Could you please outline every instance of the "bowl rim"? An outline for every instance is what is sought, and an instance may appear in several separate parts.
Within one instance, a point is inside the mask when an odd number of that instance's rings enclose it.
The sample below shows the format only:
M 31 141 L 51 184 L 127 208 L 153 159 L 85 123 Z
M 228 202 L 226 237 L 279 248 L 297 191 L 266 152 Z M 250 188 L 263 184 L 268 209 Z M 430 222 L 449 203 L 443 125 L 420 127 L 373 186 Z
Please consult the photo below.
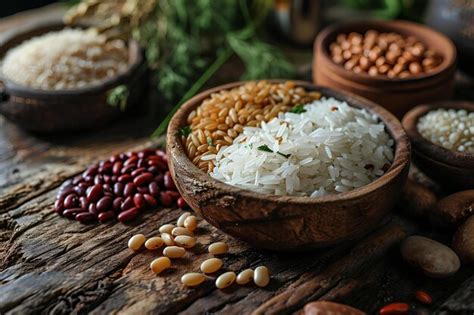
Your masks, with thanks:
M 474 112 L 474 102 L 464 101 L 441 101 L 431 103 L 418 105 L 405 114 L 402 120 L 402 124 L 406 131 L 410 139 L 414 151 L 418 151 L 425 156 L 433 160 L 449 166 L 452 166 L 460 168 L 474 168 L 474 154 L 465 152 L 452 151 L 432 142 L 421 135 L 417 127 L 418 120 L 429 112 L 436 109 L 464 109 L 470 112 Z
M 305 205 L 319 203 L 330 203 L 355 199 L 379 189 L 390 182 L 406 169 L 410 161 L 411 152 L 409 139 L 398 119 L 384 108 L 366 99 L 353 94 L 315 85 L 309 82 L 296 80 L 264 80 L 271 83 L 294 82 L 296 86 L 300 86 L 313 91 L 320 91 L 322 95 L 326 95 L 347 102 L 350 106 L 367 109 L 371 114 L 376 114 L 384 124 L 395 144 L 394 158 L 390 167 L 381 177 L 364 186 L 345 192 L 319 197 L 294 196 L 286 195 L 275 195 L 255 192 L 230 185 L 215 179 L 194 165 L 187 155 L 179 134 L 179 130 L 187 120 L 188 114 L 194 109 L 201 104 L 202 100 L 206 98 L 211 94 L 223 90 L 227 90 L 244 84 L 251 81 L 239 81 L 218 86 L 202 92 L 185 102 L 173 116 L 168 126 L 166 140 L 168 153 L 173 161 L 193 173 L 195 181 L 211 183 L 216 190 L 220 190 L 235 195 L 239 195 L 243 197 L 278 203 L 292 203 Z M 355 100 L 357 105 L 352 104 Z
M 410 21 L 400 20 L 393 20 L 389 21 L 381 20 L 361 20 L 357 19 L 346 22 L 342 22 L 330 25 L 323 29 L 316 38 L 314 44 L 315 50 L 320 46 L 319 55 L 315 58 L 322 57 L 324 61 L 332 70 L 343 73 L 347 76 L 372 82 L 383 82 L 406 83 L 417 82 L 435 77 L 441 73 L 454 69 L 457 57 L 457 53 L 455 45 L 448 37 L 441 33 L 424 25 Z M 415 29 L 426 33 L 438 38 L 440 40 L 445 42 L 447 51 L 449 51 L 451 58 L 443 58 L 442 63 L 435 68 L 435 70 L 417 76 L 404 78 L 390 78 L 386 76 L 379 75 L 375 76 L 371 76 L 366 73 L 356 73 L 346 69 L 340 65 L 333 62 L 329 55 L 329 47 L 330 43 L 328 43 L 329 38 L 343 29 L 355 27 L 369 28 L 384 28 L 391 29 L 395 32 L 399 31 L 401 27 L 406 28 Z M 428 38 L 418 38 L 424 42 L 429 42 Z
M 2 88 L 7 94 L 18 95 L 25 95 L 29 97 L 41 96 L 44 97 L 64 97 L 100 93 L 105 90 L 110 89 L 122 84 L 126 84 L 127 78 L 133 77 L 135 73 L 140 72 L 139 69 L 145 65 L 144 51 L 140 44 L 135 39 L 128 39 L 127 47 L 129 60 L 127 69 L 124 72 L 102 81 L 94 85 L 71 89 L 55 90 L 47 90 L 31 87 L 15 82 L 4 75 L 0 68 L 0 84 Z M 34 23 L 30 23 L 8 34 L 2 38 L 0 45 L 0 64 L 2 63 L 8 51 L 18 46 L 18 44 L 8 48 L 4 52 L 4 47 L 19 37 L 38 31 L 40 33 L 28 37 L 23 40 L 24 41 L 43 34 L 54 31 L 58 31 L 62 29 L 69 28 L 74 29 L 88 27 L 85 25 L 75 25 L 71 26 L 67 25 L 61 20 L 56 19 L 51 21 L 41 21 Z M 130 56 L 135 56 L 131 61 Z

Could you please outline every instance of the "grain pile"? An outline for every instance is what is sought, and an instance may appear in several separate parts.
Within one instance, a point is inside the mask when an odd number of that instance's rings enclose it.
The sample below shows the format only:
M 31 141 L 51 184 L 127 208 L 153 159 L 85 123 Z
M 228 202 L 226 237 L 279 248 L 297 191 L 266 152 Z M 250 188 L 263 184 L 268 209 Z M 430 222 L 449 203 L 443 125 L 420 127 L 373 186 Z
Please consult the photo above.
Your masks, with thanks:
M 288 81 L 284 83 L 271 83 L 264 81 L 249 82 L 244 85 L 228 90 L 224 90 L 213 94 L 196 109 L 189 114 L 188 121 L 189 125 L 182 129 L 182 140 L 186 147 L 187 153 L 193 163 L 204 171 L 209 172 L 213 170 L 215 163 L 211 160 L 201 160 L 204 155 L 215 154 L 224 146 L 230 145 L 246 126 L 255 127 L 259 126 L 263 120 L 267 122 L 276 117 L 281 112 L 285 112 L 297 105 L 304 104 L 320 98 L 320 92 L 308 92 L 301 87 L 296 87 L 294 82 Z
M 70 29 L 65 29 L 56 32 L 52 32 L 26 40 L 18 46 L 9 50 L 3 61 L 1 69 L 5 76 L 16 83 L 33 88 L 45 90 L 61 90 L 79 88 L 95 85 L 126 71 L 128 67 L 128 49 L 122 40 L 107 41 L 105 37 L 92 30 Z
M 438 109 L 429 112 L 424 116 L 419 119 L 417 127 L 422 136 L 428 140 L 449 150 L 470 153 L 474 153 L 474 112 L 467 112 L 466 110 L 444 109 Z

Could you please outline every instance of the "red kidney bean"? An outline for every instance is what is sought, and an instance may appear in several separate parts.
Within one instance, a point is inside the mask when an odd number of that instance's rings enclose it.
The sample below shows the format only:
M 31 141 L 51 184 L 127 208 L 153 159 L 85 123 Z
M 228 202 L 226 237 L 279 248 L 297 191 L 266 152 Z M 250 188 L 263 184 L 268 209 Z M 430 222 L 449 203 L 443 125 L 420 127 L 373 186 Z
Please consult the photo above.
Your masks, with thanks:
M 75 192 L 75 187 L 69 187 L 71 188 L 66 188 L 63 190 L 62 191 L 60 190 L 57 195 L 57 198 L 61 198 L 63 199 L 69 195 Z
M 112 170 L 113 174 L 117 175 L 121 173 L 121 171 L 123 163 L 120 161 L 116 161 L 113 165 L 113 166 Z
M 379 314 L 382 315 L 387 315 L 404 314 L 408 314 L 410 308 L 409 304 L 405 303 L 392 303 L 383 307 L 379 310 Z
M 154 197 L 149 194 L 143 194 L 143 197 L 148 205 L 152 207 L 156 206 L 158 204 L 157 201 Z
M 166 171 L 168 168 L 166 164 L 163 161 L 159 160 L 149 160 L 148 163 L 149 166 L 154 166 L 161 170 L 162 171 Z
M 119 176 L 117 180 L 120 182 L 124 184 L 131 181 L 132 179 L 132 177 L 128 174 L 124 174 L 120 176 Z
M 75 219 L 80 222 L 82 223 L 94 221 L 98 218 L 97 217 L 95 214 L 88 212 L 83 212 L 75 215 Z
M 83 178 L 79 176 L 78 176 L 74 178 L 72 182 L 73 185 L 77 185 L 83 181 Z
M 90 203 L 92 204 L 89 204 L 88 212 L 96 214 L 100 213 L 99 212 L 97 209 L 97 207 L 95 203 Z
M 115 213 L 112 211 L 105 211 L 107 212 L 102 212 L 98 214 L 98 218 L 99 222 L 103 223 L 115 216 Z
M 133 198 L 133 201 L 135 205 L 137 208 L 141 208 L 147 205 L 144 198 L 142 194 L 140 193 L 136 193 Z
M 159 171 L 158 167 L 154 166 L 151 166 L 147 168 L 147 171 L 155 175 L 159 174 L 160 170 Z
M 145 171 L 145 168 L 144 167 L 140 167 L 138 168 L 132 172 L 131 171 L 131 176 L 133 177 L 137 177 L 137 176 Z
M 143 187 L 137 187 L 137 190 L 138 192 L 143 194 L 144 193 L 149 193 L 149 191 L 148 187 L 144 186 L 145 187 L 141 186 Z
M 108 196 L 104 196 L 106 197 L 103 197 L 98 201 L 96 205 L 98 212 L 103 212 L 109 209 L 112 204 L 112 197 Z
M 171 196 L 166 192 L 161 192 L 160 195 L 160 201 L 162 205 L 167 206 L 171 206 L 173 202 L 173 200 Z
M 79 187 L 87 189 L 90 185 L 84 182 L 79 183 L 77 186 L 79 186 Z
M 107 192 L 108 192 L 112 193 L 113 191 L 113 189 L 111 185 L 106 183 L 107 184 L 103 184 L 103 189 L 104 193 Z
M 143 159 L 139 159 L 137 162 L 137 167 L 141 168 L 147 166 L 147 161 L 146 161 Z
M 134 184 L 130 182 L 126 184 L 123 191 L 123 196 L 126 197 L 132 196 L 135 192 L 136 188 Z
M 182 209 L 184 209 L 187 205 L 187 204 L 183 197 L 179 197 L 177 200 L 177 206 Z
M 101 174 L 97 174 L 94 178 L 94 184 L 102 184 L 103 182 L 103 176 Z
M 121 171 L 122 174 L 128 174 L 130 173 L 136 169 L 136 165 L 135 164 L 131 164 L 131 165 L 124 166 Z
M 112 175 L 111 178 L 111 180 L 114 184 L 116 182 L 118 177 L 116 175 Z
M 145 149 L 143 150 L 139 152 L 138 152 L 137 156 L 140 158 L 149 157 L 149 156 L 154 154 L 155 150 L 151 149 Z
M 86 190 L 86 188 L 85 187 L 77 186 L 75 187 L 74 188 L 74 192 L 79 196 L 85 196 Z
M 136 163 L 138 159 L 138 157 L 136 156 L 131 156 L 130 158 L 125 161 L 123 165 L 126 166 L 134 164 L 136 164 Z
M 169 190 L 165 192 L 170 195 L 170 197 L 174 200 L 178 200 L 176 199 L 180 198 L 181 194 L 180 196 L 179 192 L 175 191 L 174 191 Z
M 164 174 L 161 174 L 157 175 L 154 179 L 154 181 L 160 186 L 158 187 L 164 188 Z
M 65 198 L 63 203 L 65 208 L 73 208 L 77 206 L 78 199 L 76 194 L 70 194 Z
M 417 300 L 421 303 L 428 305 L 431 305 L 433 301 L 431 295 L 425 291 L 419 290 L 415 292 L 415 296 Z
M 71 208 L 63 211 L 63 215 L 68 218 L 73 218 L 77 215 L 76 214 L 83 212 L 87 212 L 83 209 L 79 208 Z
M 141 186 L 139 185 L 147 184 L 153 180 L 153 174 L 146 172 L 148 173 L 144 173 L 136 177 L 135 177 L 133 181 L 136 186 Z
M 101 184 L 97 184 L 93 186 L 92 187 L 87 194 L 87 198 L 89 202 L 94 202 L 98 200 L 101 196 L 102 194 L 102 186 Z
M 84 170 L 83 177 L 92 176 L 96 175 L 98 170 L 98 167 L 96 166 L 91 166 L 93 167 L 89 167 L 85 172 Z
M 111 173 L 113 169 L 113 167 L 112 163 L 108 162 L 106 162 L 99 168 L 99 172 L 103 174 Z
M 130 209 L 130 208 L 134 207 L 134 202 L 132 197 L 130 196 L 123 201 L 123 202 L 121 206 L 121 210 L 124 211 Z
M 114 163 L 119 160 L 119 155 L 117 154 L 112 156 L 109 158 L 109 161 L 112 163 Z
M 94 179 L 95 178 L 91 176 L 88 176 L 84 177 L 84 182 L 91 184 L 93 183 Z
M 104 183 L 109 184 L 113 183 L 112 182 L 111 177 L 110 175 L 105 175 L 103 176 L 104 182 Z
M 124 190 L 124 184 L 120 183 L 121 182 L 116 182 L 114 185 L 114 187 L 113 191 L 115 195 L 119 196 L 123 196 Z
M 116 211 L 120 210 L 122 204 L 124 199 L 121 197 L 116 197 L 113 201 L 113 209 Z
M 87 210 L 89 205 L 89 202 L 88 202 L 86 197 L 85 196 L 81 196 L 79 199 L 79 203 L 80 203 L 82 209 Z
M 139 209 L 137 208 L 131 208 L 127 210 L 120 213 L 117 217 L 120 222 L 127 222 L 132 220 L 136 218 L 139 212 Z
M 56 213 L 57 211 L 57 213 L 62 215 L 63 209 L 64 211 L 63 202 L 59 199 L 57 199 L 54 204 L 54 209 Z
M 157 183 L 155 182 L 151 182 L 148 186 L 149 192 L 152 196 L 156 197 L 158 196 L 160 191 Z
M 172 190 L 176 190 L 176 187 L 171 175 L 169 171 L 167 171 L 164 176 L 164 184 L 166 188 Z

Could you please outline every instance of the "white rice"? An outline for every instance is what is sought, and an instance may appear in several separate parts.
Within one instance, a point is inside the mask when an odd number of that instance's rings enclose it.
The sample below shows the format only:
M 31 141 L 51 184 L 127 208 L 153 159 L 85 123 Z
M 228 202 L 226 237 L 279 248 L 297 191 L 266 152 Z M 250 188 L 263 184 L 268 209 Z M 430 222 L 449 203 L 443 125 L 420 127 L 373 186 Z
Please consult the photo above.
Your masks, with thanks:
M 56 32 L 51 32 L 29 39 L 9 50 L 3 61 L 1 70 L 6 77 L 19 84 L 43 90 L 61 90 L 78 88 L 95 85 L 126 71 L 128 67 L 128 50 L 123 40 L 115 40 L 107 41 L 106 37 L 93 30 L 71 29 L 67 28 Z
M 201 159 L 215 159 L 215 168 L 210 174 L 213 178 L 238 187 L 267 194 L 306 196 L 315 197 L 349 191 L 368 184 L 383 174 L 393 160 L 393 148 L 394 143 L 377 117 L 365 111 L 351 107 L 345 102 L 341 102 L 332 98 L 324 98 L 304 106 L 305 113 L 282 113 L 268 123 L 262 122 L 261 128 L 245 127 L 242 134 L 235 138 L 231 145 L 221 148 L 216 155 L 205 156 Z

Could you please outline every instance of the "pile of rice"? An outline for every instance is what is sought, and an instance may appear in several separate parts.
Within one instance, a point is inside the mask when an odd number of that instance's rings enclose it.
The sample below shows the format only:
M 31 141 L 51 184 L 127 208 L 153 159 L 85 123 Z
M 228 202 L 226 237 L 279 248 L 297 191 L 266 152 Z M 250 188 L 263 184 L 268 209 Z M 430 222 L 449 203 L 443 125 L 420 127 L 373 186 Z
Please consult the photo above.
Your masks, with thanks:
M 465 110 L 445 109 L 440 108 L 440 109 L 430 111 L 419 119 L 417 127 L 421 135 L 428 140 L 449 150 L 453 150 L 459 152 L 474 153 L 474 112 L 469 112 Z
M 78 88 L 95 85 L 126 71 L 128 67 L 128 49 L 122 40 L 107 41 L 106 37 L 92 30 L 72 29 L 64 29 L 56 32 L 52 32 L 26 40 L 18 46 L 9 50 L 3 61 L 1 69 L 4 75 L 11 80 L 19 84 L 34 88 L 46 90 L 58 90 Z
M 234 186 L 267 194 L 306 196 L 316 197 L 348 191 L 368 184 L 383 174 L 389 167 L 393 159 L 393 150 L 394 142 L 385 130 L 384 125 L 377 118 L 366 111 L 351 107 L 345 102 L 341 102 L 332 98 L 324 98 L 305 105 L 302 113 L 283 112 L 268 123 L 262 122 L 261 127 L 245 127 L 242 133 L 228 146 L 221 148 L 217 154 L 210 154 L 202 157 L 203 160 L 215 160 L 215 166 L 210 175 L 214 178 Z

